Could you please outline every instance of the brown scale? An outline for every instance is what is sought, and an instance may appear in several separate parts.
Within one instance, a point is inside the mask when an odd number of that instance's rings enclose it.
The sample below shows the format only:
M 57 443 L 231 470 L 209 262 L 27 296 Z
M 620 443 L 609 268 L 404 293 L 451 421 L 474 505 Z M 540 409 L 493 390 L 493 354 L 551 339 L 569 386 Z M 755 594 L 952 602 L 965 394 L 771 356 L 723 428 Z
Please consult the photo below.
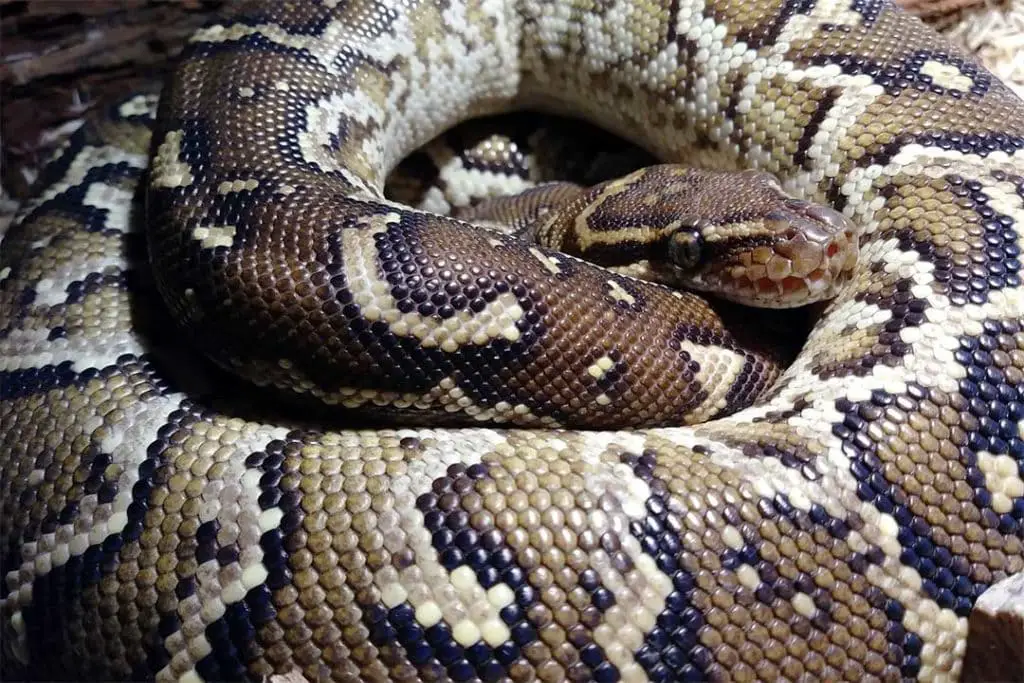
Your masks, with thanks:
M 519 274 L 533 301 L 543 302 L 550 311 L 543 319 L 557 322 L 540 340 L 542 346 L 522 361 L 520 375 L 509 377 L 510 393 L 518 384 L 535 398 L 535 412 L 541 415 L 550 410 L 544 397 L 549 395 L 555 409 L 577 393 L 570 388 L 587 368 L 571 356 L 560 358 L 556 352 L 563 338 L 586 340 L 603 331 L 602 319 L 617 319 L 617 339 L 607 341 L 605 349 L 632 349 L 628 339 L 643 336 L 650 339 L 641 358 L 629 350 L 623 360 L 631 372 L 623 389 L 629 395 L 636 391 L 635 399 L 609 408 L 593 407 L 584 422 L 635 419 L 642 423 L 660 423 L 686 412 L 671 397 L 691 397 L 696 392 L 686 387 L 680 360 L 674 356 L 668 339 L 659 358 L 651 353 L 654 340 L 671 338 L 672 320 L 703 321 L 704 327 L 721 328 L 708 307 L 691 297 L 677 299 L 664 290 L 650 290 L 651 306 L 665 311 L 665 317 L 653 322 L 645 317 L 632 320 L 613 311 L 581 310 L 577 295 L 583 291 L 600 292 L 607 288 L 607 277 L 578 265 L 564 266 L 577 272 L 573 279 L 551 278 L 541 262 L 523 248 L 507 250 L 505 270 Z M 256 233 L 252 250 L 238 251 L 239 264 L 226 270 L 237 275 L 217 281 L 231 288 L 223 292 L 217 284 L 206 294 L 207 284 L 195 283 L 198 300 L 231 301 L 233 305 L 211 321 L 204 313 L 204 347 L 226 344 L 239 320 L 249 317 L 259 321 L 273 334 L 281 328 L 272 323 L 274 311 L 291 298 L 294 316 L 322 305 L 324 313 L 314 313 L 306 319 L 292 317 L 293 324 L 328 336 L 300 341 L 298 352 L 288 352 L 284 339 L 269 339 L 252 345 L 249 354 L 256 358 L 311 357 L 313 361 L 309 374 L 315 377 L 381 376 L 377 379 L 385 388 L 394 379 L 368 367 L 363 349 L 366 343 L 353 338 L 347 323 L 341 327 L 330 316 L 330 302 L 318 303 L 308 288 L 289 288 L 288 277 L 299 277 L 298 266 L 270 266 L 279 274 L 270 281 L 258 273 L 268 267 L 259 263 L 244 264 L 252 253 L 270 257 L 293 250 L 275 243 L 279 238 L 272 229 Z M 448 255 L 474 254 L 485 247 L 487 236 L 453 229 L 438 223 L 422 243 L 437 264 Z M 297 192 L 276 204 L 264 203 L 262 220 L 274 222 L 276 215 L 295 217 L 304 226 L 330 216 L 310 208 L 329 198 Z M 750 388 L 756 393 L 774 377 L 768 355 L 757 351 L 750 358 L 764 382 Z M 159 250 L 161 261 L 176 270 L 189 261 L 168 246 Z M 473 268 L 470 262 L 446 261 L 445 269 Z M 296 242 L 296 261 L 304 260 L 302 242 Z M 271 291 L 277 291 L 282 304 L 269 300 Z M 315 269 L 309 277 L 314 282 L 324 281 Z M 558 389 L 561 381 L 568 387 L 551 396 L 551 388 Z M 731 335 L 724 331 L 718 339 L 728 344 Z M 308 268 L 325 268 L 322 264 L 310 260 Z M 234 277 L 255 282 L 235 285 Z M 581 348 L 595 348 L 595 342 Z M 662 387 L 662 380 L 672 384 Z
M 879 225 L 883 238 L 896 238 L 903 249 L 912 249 L 921 254 L 921 258 L 933 264 L 934 290 L 959 305 L 984 302 L 992 290 L 1003 289 L 1012 278 L 1019 278 L 1018 270 L 1008 269 L 1002 264 L 1007 251 L 1015 248 L 1016 233 L 1010 230 L 1012 222 L 988 204 L 995 192 L 1002 194 L 1017 192 L 1024 182 L 999 169 L 980 179 L 966 179 L 953 168 L 944 177 L 927 182 L 921 181 L 883 188 L 882 192 L 891 208 L 887 217 Z
M 745 153 L 755 144 L 770 151 L 772 162 L 783 176 L 809 167 L 807 152 L 822 121 L 827 118 L 838 95 L 838 90 L 818 87 L 809 87 L 793 82 L 783 75 L 763 80 L 758 86 L 757 95 L 765 101 L 775 102 L 776 111 L 784 111 L 785 115 L 781 123 L 777 125 L 753 113 L 745 114 L 737 112 L 734 116 L 737 126 L 731 138 Z
M 735 36 L 735 40 L 746 42 L 753 49 L 773 42 L 782 26 L 795 13 L 791 6 L 783 15 L 777 2 L 745 2 L 741 0 L 732 1 L 715 3 L 709 7 L 708 16 L 712 17 L 715 21 L 728 27 L 730 36 Z
M 331 282 L 315 246 L 337 228 L 335 216 L 352 215 L 357 207 L 347 205 L 322 177 L 284 166 L 273 179 L 262 175 L 261 184 L 275 186 L 286 184 L 308 187 L 245 206 L 238 196 L 216 197 L 217 178 L 196 177 L 183 196 L 175 200 L 156 192 L 155 230 L 151 244 L 161 289 L 188 327 L 202 325 L 201 344 L 223 364 L 239 372 L 230 354 L 236 331 L 250 319 L 267 332 L 251 340 L 245 355 L 258 361 L 251 379 L 284 383 L 287 378 L 272 368 L 279 358 L 294 359 L 310 377 L 346 379 L 387 388 L 394 380 L 394 372 L 367 357 L 367 341 L 355 338 L 348 320 L 338 315 L 337 286 Z M 586 339 L 605 326 L 596 316 L 612 314 L 606 305 L 576 311 L 581 292 L 599 292 L 607 285 L 600 273 L 583 271 L 571 281 L 554 278 L 524 249 L 511 249 L 502 257 L 509 271 L 520 273 L 535 290 L 529 298 L 543 303 L 560 327 L 539 327 L 538 345 L 523 368 L 528 407 L 538 416 L 552 412 L 582 423 L 609 425 L 612 418 L 643 424 L 675 422 L 692 409 L 696 387 L 684 379 L 673 388 L 647 378 L 683 377 L 688 359 L 672 359 L 672 327 L 644 319 L 621 320 L 620 340 L 608 340 L 609 351 L 639 334 L 651 339 L 642 348 L 663 348 L 660 361 L 647 369 L 650 353 L 642 361 L 628 354 L 624 362 L 631 373 L 623 379 L 614 407 L 593 406 L 588 413 L 564 410 L 569 395 L 577 396 L 575 375 L 583 371 L 570 348 L 560 346 L 563 338 Z M 239 154 L 246 146 L 234 138 L 258 105 L 268 128 L 283 128 L 289 120 L 284 99 L 258 89 L 254 104 L 242 107 L 201 94 L 193 104 L 189 82 L 197 78 L 191 70 L 217 68 L 196 59 L 188 64 L 165 102 L 165 112 L 187 110 L 198 105 L 211 108 L 219 121 L 208 160 L 183 156 L 184 167 L 218 168 L 220 178 L 242 176 L 254 165 L 275 168 L 275 160 L 259 158 L 271 151 Z M 196 278 L 209 258 L 170 229 L 166 209 L 176 214 L 173 226 L 207 223 L 238 225 L 234 249 L 211 282 Z M 333 85 L 304 71 L 300 65 L 265 54 L 231 75 L 233 82 L 269 83 L 267 72 L 299 84 L 311 94 L 321 95 Z M 483 238 L 439 222 L 424 232 L 426 246 L 435 240 L 442 252 L 431 255 L 438 266 L 421 271 L 440 269 L 442 254 L 484 254 Z M 705 326 L 718 327 L 709 311 L 699 309 L 690 298 L 673 300 L 658 290 L 649 292 L 667 320 L 706 321 Z M 771 380 L 766 357 L 753 360 L 765 382 L 751 387 L 756 392 Z M 509 396 L 518 391 L 515 375 L 505 382 Z M 753 393 L 730 406 L 731 410 L 753 398 Z M 295 225 L 294 234 L 280 230 L 281 225 Z M 390 360 L 406 361 L 391 350 Z M 288 321 L 286 328 L 276 320 L 283 315 Z M 450 266 L 472 268 L 471 261 Z M 485 405 L 496 400 L 484 395 Z

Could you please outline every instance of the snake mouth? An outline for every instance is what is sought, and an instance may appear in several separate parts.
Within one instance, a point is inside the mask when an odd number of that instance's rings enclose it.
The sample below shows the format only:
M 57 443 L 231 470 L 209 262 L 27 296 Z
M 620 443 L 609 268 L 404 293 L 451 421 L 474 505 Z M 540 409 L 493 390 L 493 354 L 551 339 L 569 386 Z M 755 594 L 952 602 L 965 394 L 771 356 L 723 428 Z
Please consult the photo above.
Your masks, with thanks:
M 787 199 L 779 210 L 774 210 L 763 216 L 762 223 L 768 239 L 762 244 L 737 250 L 726 261 L 691 278 L 691 284 L 697 288 L 716 292 L 719 296 L 739 303 L 765 308 L 787 308 L 801 306 L 835 297 L 841 287 L 852 279 L 858 256 L 855 226 L 850 220 L 835 210 L 798 199 Z

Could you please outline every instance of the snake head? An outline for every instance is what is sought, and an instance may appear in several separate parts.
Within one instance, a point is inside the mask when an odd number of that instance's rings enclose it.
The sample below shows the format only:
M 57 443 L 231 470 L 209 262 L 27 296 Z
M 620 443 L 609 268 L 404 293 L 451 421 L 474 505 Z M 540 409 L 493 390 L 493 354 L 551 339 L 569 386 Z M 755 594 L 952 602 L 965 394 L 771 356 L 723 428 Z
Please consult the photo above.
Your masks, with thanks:
M 736 302 L 765 308 L 789 308 L 829 299 L 835 296 L 840 286 L 849 280 L 857 261 L 858 250 L 853 223 L 842 214 L 828 207 L 786 195 L 773 175 L 761 171 L 721 174 L 731 177 L 734 184 L 719 194 L 719 201 L 696 214 L 682 216 L 677 228 L 668 235 L 665 252 L 680 285 L 712 293 Z

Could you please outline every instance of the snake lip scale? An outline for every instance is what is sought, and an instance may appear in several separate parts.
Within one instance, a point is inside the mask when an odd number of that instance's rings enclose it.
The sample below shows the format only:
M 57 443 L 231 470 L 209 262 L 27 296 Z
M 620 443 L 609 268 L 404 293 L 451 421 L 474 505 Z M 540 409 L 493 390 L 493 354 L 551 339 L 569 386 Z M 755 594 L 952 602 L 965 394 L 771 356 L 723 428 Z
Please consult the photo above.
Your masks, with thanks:
M 3 238 L 0 261 L 0 674 L 6 680 L 258 680 L 291 673 L 310 681 L 948 681 L 962 674 L 971 611 L 986 589 L 1024 571 L 1024 304 L 1020 257 L 1024 216 L 1024 104 L 984 68 L 919 22 L 880 0 L 296 0 L 234 3 L 193 36 L 160 94 L 133 92 L 76 132 Z M 658 270 L 640 262 L 609 267 L 384 197 L 384 179 L 402 158 L 460 121 L 526 107 L 583 119 L 655 153 L 661 162 L 707 169 L 771 174 L 796 210 L 858 249 L 855 264 L 843 250 L 837 286 L 791 364 L 746 320 L 693 294 L 635 278 Z M 327 411 L 389 420 L 386 427 L 336 429 L 316 420 L 254 413 L 251 393 L 306 398 Z M 448 195 L 427 197 L 439 205 L 491 182 L 517 190 L 515 179 L 473 166 L 475 158 L 521 163 L 495 148 L 450 156 Z M 600 238 L 589 217 L 626 202 L 630 217 L 656 203 L 627 188 L 582 206 L 571 234 Z M 703 243 L 676 229 L 671 257 L 688 264 L 715 236 L 695 215 Z M 247 389 L 223 387 L 199 354 L 233 374 Z

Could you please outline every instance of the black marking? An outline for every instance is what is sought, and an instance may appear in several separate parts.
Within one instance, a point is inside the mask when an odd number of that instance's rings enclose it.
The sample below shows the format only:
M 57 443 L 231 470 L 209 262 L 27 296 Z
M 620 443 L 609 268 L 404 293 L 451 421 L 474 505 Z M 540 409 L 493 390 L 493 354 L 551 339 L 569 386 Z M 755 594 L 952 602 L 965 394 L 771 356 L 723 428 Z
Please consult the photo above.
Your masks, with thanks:
M 808 158 L 807 153 L 822 124 L 828 115 L 832 107 L 841 94 L 841 88 L 829 88 L 824 94 L 821 100 L 817 102 L 817 107 L 811 115 L 798 141 L 797 148 L 793 156 L 793 163 L 807 170 L 812 170 L 815 161 Z
M 59 389 L 63 389 L 76 384 L 80 386 L 99 373 L 94 369 L 87 369 L 81 372 L 74 370 L 73 361 L 64 361 L 56 365 L 48 364 L 43 366 L 0 372 L 0 401 L 10 401 Z
M 56 195 L 42 202 L 28 213 L 12 230 L 29 230 L 32 224 L 52 214 L 64 216 L 82 227 L 74 229 L 95 233 L 111 231 L 108 219 L 109 210 L 84 203 L 89 187 L 96 183 L 134 188 L 139 183 L 144 170 L 131 165 L 126 161 L 91 167 L 81 181 Z M 47 168 L 47 175 L 52 170 L 54 175 L 51 183 L 59 183 L 66 177 L 66 173 L 76 154 L 68 152 Z M 134 193 L 132 202 L 139 202 L 141 197 Z M 68 167 L 64 167 L 61 162 L 67 157 Z M 54 235 L 52 239 L 60 239 L 62 235 Z M 57 174 L 62 169 L 64 173 Z
M 849 9 L 860 14 L 862 18 L 860 29 L 872 27 L 877 20 L 883 10 L 891 6 L 888 0 L 853 0 Z
M 816 5 L 816 0 L 784 0 L 776 13 L 766 23 L 758 25 L 752 29 L 740 30 L 735 40 L 745 42 L 749 49 L 757 50 L 766 46 L 774 45 L 786 24 L 796 15 L 809 15 Z
M 705 623 L 703 614 L 693 603 L 696 584 L 693 574 L 685 569 L 682 562 L 685 550 L 680 537 L 686 531 L 678 506 L 673 505 L 667 483 L 652 474 L 658 459 L 653 451 L 644 451 L 641 455 L 625 454 L 619 458 L 632 468 L 634 475 L 649 485 L 653 495 L 646 501 L 644 519 L 630 523 L 630 534 L 639 542 L 643 552 L 654 560 L 660 571 L 671 578 L 674 590 L 666 597 L 665 607 L 658 615 L 655 628 L 646 634 L 643 643 L 633 654 L 653 683 L 707 680 L 709 669 L 714 662 L 714 653 L 700 642 L 699 634 Z
M 969 96 L 976 99 L 985 96 L 993 85 L 992 76 L 980 65 L 961 56 L 941 51 L 917 50 L 895 57 L 886 63 L 865 55 L 834 53 L 819 53 L 811 55 L 808 60 L 809 64 L 819 66 L 834 64 L 839 66 L 844 74 L 851 75 L 867 74 L 891 96 L 898 96 L 905 90 L 912 89 L 922 92 L 929 91 L 941 95 L 948 95 L 957 99 Z M 927 62 L 935 62 L 957 68 L 962 75 L 970 79 L 973 84 L 965 91 L 955 88 L 947 88 L 934 83 L 931 76 L 920 71 Z
M 676 42 L 677 36 L 677 31 L 678 17 L 680 5 L 680 0 L 671 0 L 668 10 L 668 24 L 666 36 L 666 44 L 669 45 Z
M 979 181 L 954 175 L 945 176 L 948 191 L 954 195 L 957 206 L 975 215 L 977 223 L 964 225 L 972 232 L 984 231 L 967 238 L 968 251 L 962 253 L 948 245 L 935 245 L 933 234 L 928 230 L 915 230 L 910 227 L 888 230 L 881 235 L 882 239 L 897 239 L 900 250 L 917 252 L 922 260 L 932 263 L 934 267 L 932 274 L 939 290 L 954 306 L 979 305 L 988 302 L 990 292 L 1019 287 L 1021 283 L 1020 248 L 1018 244 L 1019 228 L 1012 217 L 995 211 L 990 204 L 990 199 Z M 894 184 L 879 188 L 879 194 L 888 199 L 890 204 L 902 201 Z M 1018 191 L 1024 197 L 1024 178 L 1018 178 Z
M 443 622 L 425 629 L 415 622 L 413 606 L 406 602 L 388 609 L 381 605 L 363 605 L 363 620 L 370 632 L 370 639 L 380 648 L 401 646 L 410 662 L 424 674 L 442 667 L 453 680 L 497 680 L 507 673 L 507 667 L 518 659 L 523 648 L 539 640 L 538 623 L 531 608 L 541 603 L 541 591 L 529 583 L 529 572 L 517 563 L 518 555 L 505 541 L 505 532 L 495 527 L 480 529 L 473 524 L 471 513 L 461 505 L 462 494 L 476 491 L 476 482 L 491 476 L 487 464 L 477 463 L 471 465 L 457 464 L 449 467 L 445 476 L 435 479 L 429 492 L 421 494 L 416 501 L 441 564 L 450 572 L 465 566 L 470 568 L 483 588 L 488 590 L 499 584 L 505 584 L 514 594 L 514 601 L 500 610 L 499 615 L 510 631 L 510 639 L 494 648 L 480 641 L 467 648 L 454 642 L 450 625 Z M 602 583 L 597 572 L 585 568 L 579 574 L 579 584 L 589 595 L 591 604 L 581 612 L 581 625 L 590 631 L 599 624 L 601 614 L 614 603 L 614 596 Z M 617 674 L 600 647 L 582 630 L 578 630 L 570 643 L 578 651 L 580 661 L 596 681 L 616 681 Z M 621 549 L 608 546 L 606 550 L 617 567 L 629 561 Z M 399 565 L 414 561 L 411 556 L 395 558 Z
M 37 680 L 64 680 L 68 674 L 64 667 L 71 667 L 77 678 L 110 680 L 123 677 L 127 674 L 112 668 L 113 662 L 100 656 L 84 656 L 69 650 L 69 646 L 79 641 L 80 635 L 67 633 L 68 628 L 82 627 L 96 608 L 87 604 L 83 607 L 83 600 L 90 588 L 119 569 L 124 547 L 136 543 L 141 536 L 152 493 L 161 483 L 161 470 L 171 434 L 177 430 L 180 421 L 188 418 L 190 412 L 179 408 L 171 413 L 146 451 L 146 458 L 138 464 L 138 480 L 132 490 L 132 500 L 127 510 L 127 522 L 124 529 L 87 548 L 84 553 L 70 557 L 67 562 L 34 579 L 32 586 L 33 599 L 23 612 L 30 662 L 30 676 Z M 169 657 L 156 634 L 144 634 L 145 645 L 161 651 L 149 653 L 153 663 L 167 661 Z M 145 662 L 132 662 L 134 678 L 152 678 L 156 669 L 146 670 Z M 77 506 L 69 505 L 61 512 L 61 522 L 78 514 Z M 93 460 L 94 469 L 106 461 L 102 453 Z M 33 538 L 26 531 L 17 542 L 23 543 Z M 118 362 L 130 363 L 134 357 L 124 355 Z M 156 614 L 160 621 L 167 615 Z M 141 629 L 144 622 L 141 618 L 138 623 Z
M 851 458 L 851 472 L 858 482 L 858 496 L 894 518 L 899 526 L 898 539 L 902 547 L 901 561 L 921 574 L 923 591 L 942 607 L 952 609 L 962 616 L 968 615 L 977 598 L 1002 575 L 998 568 L 974 565 L 940 542 L 937 529 L 924 517 L 911 511 L 914 497 L 921 499 L 922 493 L 911 494 L 924 483 L 915 481 L 911 490 L 902 481 L 913 474 L 903 474 L 891 466 L 891 457 L 880 454 L 876 435 L 889 433 L 883 422 L 899 423 L 905 414 L 916 411 L 920 403 L 925 401 L 964 406 L 958 426 L 965 431 L 956 455 L 949 456 L 964 470 L 966 483 L 974 489 L 973 506 L 978 513 L 972 521 L 985 535 L 987 548 L 1009 554 L 1024 525 L 1024 497 L 1013 498 L 1010 512 L 997 513 L 992 507 L 992 495 L 985 475 L 978 463 L 979 454 L 1008 455 L 1016 462 L 1020 473 L 1024 475 L 1024 444 L 1016 427 L 1024 415 L 1024 384 L 993 362 L 993 355 L 1017 348 L 1013 337 L 1021 332 L 1020 320 L 985 320 L 980 336 L 962 336 L 954 360 L 966 370 L 966 378 L 961 380 L 958 393 L 952 397 L 935 395 L 932 390 L 910 383 L 905 394 L 894 395 L 875 389 L 870 400 L 855 403 L 841 398 L 835 408 L 845 415 L 842 422 L 833 424 L 833 434 L 842 440 L 844 452 Z M 1008 545 L 994 546 L 995 539 L 1004 539 Z
M 920 326 L 927 321 L 928 300 L 914 296 L 910 291 L 915 284 L 912 279 L 901 279 L 886 287 L 882 292 L 861 292 L 854 299 L 890 312 L 891 316 L 881 327 L 869 353 L 850 359 L 831 360 L 828 351 L 818 353 L 811 365 L 821 380 L 847 376 L 863 377 L 868 376 L 876 365 L 899 367 L 903 362 L 903 358 L 911 352 L 912 346 L 903 340 L 900 333 L 903 329 Z M 877 264 L 874 268 L 879 279 L 885 276 Z

